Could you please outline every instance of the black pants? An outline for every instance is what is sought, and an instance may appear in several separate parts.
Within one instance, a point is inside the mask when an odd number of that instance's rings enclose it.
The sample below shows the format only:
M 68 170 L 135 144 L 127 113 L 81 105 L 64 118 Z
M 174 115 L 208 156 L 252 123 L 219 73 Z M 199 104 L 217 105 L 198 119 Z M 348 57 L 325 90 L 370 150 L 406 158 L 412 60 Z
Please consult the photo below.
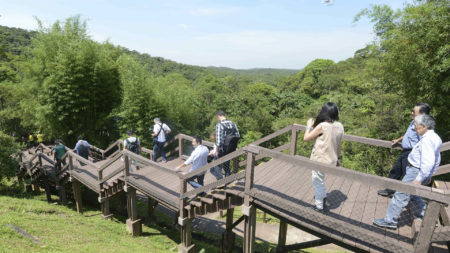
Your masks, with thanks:
M 56 159 L 55 170 L 57 172 L 58 172 L 62 169 L 62 165 L 64 165 L 65 167 L 66 163 L 65 160 Z
M 228 176 L 231 174 L 230 161 L 227 161 L 219 165 L 223 170 L 226 178 Z M 219 151 L 219 156 L 218 158 L 222 157 L 228 154 L 230 154 L 226 152 L 221 149 Z
M 408 164 L 408 156 L 411 151 L 411 149 L 403 149 L 403 150 L 398 159 L 397 160 L 389 173 L 388 178 L 399 180 L 401 180 L 406 173 L 406 168 Z

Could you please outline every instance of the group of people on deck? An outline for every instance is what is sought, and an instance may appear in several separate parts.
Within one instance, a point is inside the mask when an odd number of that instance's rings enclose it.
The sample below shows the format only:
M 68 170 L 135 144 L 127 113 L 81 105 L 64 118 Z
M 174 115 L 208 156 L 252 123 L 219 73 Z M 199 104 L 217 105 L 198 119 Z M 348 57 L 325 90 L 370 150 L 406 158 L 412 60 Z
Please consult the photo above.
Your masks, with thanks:
M 412 120 L 403 137 L 401 137 L 392 141 L 392 145 L 397 145 L 401 140 L 402 153 L 392 168 L 389 174 L 389 178 L 419 185 L 429 185 L 432 177 L 439 165 L 441 160 L 440 151 L 442 140 L 434 131 L 436 125 L 435 120 L 430 114 L 431 109 L 429 105 L 425 103 L 417 103 L 414 107 L 411 113 Z M 316 161 L 328 164 L 339 166 L 339 160 L 344 128 L 339 121 L 339 114 L 337 106 L 333 102 L 328 102 L 322 108 L 316 120 L 310 119 L 307 122 L 307 127 L 304 136 L 305 141 L 315 140 L 315 142 L 310 159 Z M 385 217 L 380 219 L 374 219 L 373 223 L 377 226 L 385 228 L 395 229 L 398 227 L 399 217 L 403 208 L 407 206 L 411 199 L 415 204 L 414 214 L 416 218 L 422 219 L 426 208 L 426 204 L 420 197 L 401 192 L 385 189 L 377 193 L 383 196 L 390 196 L 392 199 L 388 207 Z M 325 176 L 323 172 L 312 170 L 312 181 L 315 195 L 314 200 L 315 204 L 311 209 L 326 214 L 328 210 L 327 196 L 325 186 Z
M 389 178 L 420 185 L 429 185 L 432 177 L 439 165 L 441 160 L 440 151 L 442 140 L 434 131 L 436 123 L 434 118 L 430 115 L 431 107 L 425 103 L 417 103 L 411 113 L 412 120 L 403 136 L 392 141 L 393 146 L 401 142 L 402 151 L 389 174 Z M 331 165 L 340 166 L 339 160 L 344 132 L 344 127 L 339 121 L 339 111 L 337 105 L 331 102 L 326 102 L 315 119 L 309 118 L 304 135 L 304 141 L 316 140 L 310 156 L 311 160 Z M 235 123 L 227 119 L 224 111 L 218 111 L 216 115 L 218 120 L 215 131 L 211 138 L 215 140 L 214 149 L 210 150 L 202 144 L 202 138 L 197 136 L 191 141 L 194 148 L 189 158 L 174 170 L 179 171 L 186 166 L 192 164 L 189 172 L 193 172 L 207 164 L 208 156 L 212 160 L 222 157 L 236 150 L 237 142 L 240 138 L 239 131 Z M 415 202 L 416 209 L 414 214 L 416 218 L 422 218 L 427 204 L 419 197 L 389 189 L 379 190 L 378 194 L 392 198 L 384 218 L 380 219 L 374 219 L 373 223 L 381 227 L 395 229 L 398 225 L 398 221 L 401 211 L 411 200 Z M 314 190 L 314 205 L 312 209 L 323 214 L 328 214 L 329 206 L 325 184 L 325 174 L 320 171 L 312 170 L 312 182 Z M 153 137 L 153 161 L 156 161 L 157 153 L 161 153 L 162 162 L 168 162 L 163 149 L 171 129 L 158 118 L 154 118 Z M 133 136 L 133 132 L 127 131 L 128 138 L 123 141 L 124 149 L 139 154 L 141 150 L 139 138 Z M 210 169 L 211 173 L 219 180 L 230 175 L 230 160 Z M 81 156 L 87 159 L 89 152 L 89 143 L 79 138 L 75 148 L 76 152 Z M 192 187 L 197 188 L 203 186 L 206 171 L 189 178 L 188 182 Z M 60 159 L 64 153 L 61 148 L 62 144 L 58 142 L 55 148 L 55 159 Z M 132 160 L 137 170 L 139 169 L 137 162 Z

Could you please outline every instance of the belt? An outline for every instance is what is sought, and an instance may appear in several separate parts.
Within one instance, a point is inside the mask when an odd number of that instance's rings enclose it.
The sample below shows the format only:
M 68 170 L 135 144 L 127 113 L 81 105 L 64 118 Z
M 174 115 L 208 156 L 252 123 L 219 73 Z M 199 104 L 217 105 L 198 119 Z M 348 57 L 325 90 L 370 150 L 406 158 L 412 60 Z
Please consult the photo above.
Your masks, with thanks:
M 408 163 L 408 166 L 411 167 L 418 169 L 419 169 L 421 168 L 411 165 L 413 164 Z
M 412 151 L 412 149 L 402 149 L 402 152 Z

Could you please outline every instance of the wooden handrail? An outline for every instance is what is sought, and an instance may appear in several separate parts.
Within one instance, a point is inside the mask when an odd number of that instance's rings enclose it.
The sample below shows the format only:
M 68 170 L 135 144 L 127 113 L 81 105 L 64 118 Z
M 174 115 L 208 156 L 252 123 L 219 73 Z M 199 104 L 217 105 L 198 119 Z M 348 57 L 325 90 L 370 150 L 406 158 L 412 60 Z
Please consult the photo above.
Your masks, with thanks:
M 116 161 L 123 156 L 122 153 L 118 153 L 120 154 L 113 157 L 108 161 L 102 165 L 96 170 L 99 172 L 100 172 L 107 168 L 110 165 Z
M 234 158 L 238 157 L 241 155 L 245 153 L 243 149 L 239 149 L 218 159 L 213 161 L 198 169 L 192 172 L 185 174 L 179 174 L 180 179 L 187 179 L 207 171 L 208 170 L 225 162 L 230 161 Z
M 109 146 L 103 151 L 103 155 L 104 155 L 108 152 L 114 148 L 118 145 L 119 145 L 124 141 L 120 139 L 118 140 L 117 140 Z
M 262 138 L 250 144 L 254 145 L 258 145 L 261 144 L 278 136 L 288 132 L 292 130 L 295 125 L 295 124 L 283 128 L 277 131 Z
M 98 166 L 93 163 L 90 161 L 82 157 L 70 150 L 66 153 L 69 153 L 69 157 L 72 157 L 79 161 L 88 165 L 96 169 L 98 169 Z
M 178 175 L 178 173 L 173 170 L 173 169 L 163 164 L 160 164 L 146 158 L 142 156 L 136 154 L 132 152 L 125 150 L 123 150 L 122 153 L 124 156 L 128 156 L 131 159 L 137 160 L 139 162 L 148 166 L 151 166 L 162 171 L 169 173 L 169 174 Z
M 450 141 L 448 142 L 446 142 L 442 144 L 440 152 L 442 152 L 450 150 Z
M 184 140 L 192 141 L 194 137 L 183 134 L 179 134 L 174 138 L 182 138 Z M 209 141 L 203 140 L 202 139 L 202 144 L 209 147 L 214 147 L 214 143 Z
M 448 205 L 450 202 L 450 196 L 437 193 L 429 187 L 407 183 L 396 180 L 363 173 L 344 168 L 313 161 L 305 157 L 297 156 L 292 156 L 257 146 L 251 145 L 244 148 L 244 151 L 277 159 L 311 170 L 315 170 L 334 175 L 340 177 L 344 177 L 348 179 L 353 179 L 364 183 L 370 185 L 376 186 L 380 188 L 387 188 L 398 191 L 420 196 L 427 199 L 436 201 Z
M 39 156 L 51 164 L 54 165 L 56 164 L 56 162 L 43 153 L 40 153 Z
M 103 177 L 100 181 L 100 177 L 97 183 L 102 184 L 113 177 L 121 172 L 125 169 L 125 165 L 124 165 L 120 167 L 106 176 L 107 177 Z

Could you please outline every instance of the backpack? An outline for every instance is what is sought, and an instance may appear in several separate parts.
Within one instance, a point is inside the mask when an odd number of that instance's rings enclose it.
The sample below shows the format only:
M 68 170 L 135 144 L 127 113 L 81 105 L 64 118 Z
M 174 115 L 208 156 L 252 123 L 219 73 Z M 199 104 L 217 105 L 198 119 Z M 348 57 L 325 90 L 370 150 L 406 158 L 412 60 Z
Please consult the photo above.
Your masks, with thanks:
M 137 136 L 134 142 L 131 142 L 128 137 L 127 142 L 126 149 L 132 152 L 138 154 L 139 152 L 138 143 L 138 139 Z
M 225 136 L 224 140 L 223 151 L 227 154 L 232 152 L 236 150 L 238 142 L 240 137 L 237 134 L 236 126 L 233 122 L 232 124 L 233 126 L 230 128 L 226 128 L 226 127 L 223 123 L 222 126 L 224 127 L 225 131 Z
M 78 147 L 78 154 L 82 157 L 86 159 L 88 159 L 89 153 L 89 147 L 87 145 L 81 144 Z

